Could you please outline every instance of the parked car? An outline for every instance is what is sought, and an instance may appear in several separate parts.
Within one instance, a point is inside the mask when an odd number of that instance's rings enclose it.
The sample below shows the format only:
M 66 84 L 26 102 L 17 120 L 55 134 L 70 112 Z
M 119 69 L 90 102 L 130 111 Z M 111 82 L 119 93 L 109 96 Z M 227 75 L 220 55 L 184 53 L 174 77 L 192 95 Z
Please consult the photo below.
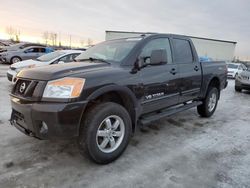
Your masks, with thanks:
M 11 64 L 19 62 L 25 60 L 29 59 L 33 59 L 41 56 L 42 55 L 52 52 L 53 52 L 53 49 L 49 47 L 35 46 L 28 46 L 30 47 L 25 47 L 18 50 L 9 50 L 5 52 L 0 53 L 0 61 L 2 61 L 4 63 L 11 63 Z
M 19 62 L 12 64 L 7 72 L 7 77 L 10 82 L 15 83 L 16 79 L 16 75 L 22 70 L 26 68 L 40 67 L 43 66 L 61 63 L 64 63 L 73 62 L 76 56 L 77 57 L 81 53 L 84 51 L 74 50 L 61 50 L 53 52 L 41 56 L 36 59 L 32 59 Z
M 240 92 L 244 89 L 245 90 L 250 90 L 250 71 L 249 69 L 245 69 L 237 75 L 235 79 L 235 91 Z
M 227 68 L 225 62 L 200 62 L 191 39 L 180 35 L 156 34 L 144 37 L 110 40 L 94 46 L 90 48 L 76 58 L 79 62 L 46 66 L 22 71 L 17 75 L 18 79 L 14 86 L 11 96 L 12 113 L 10 123 L 27 135 L 42 139 L 64 138 L 77 138 L 80 151 L 88 156 L 97 163 L 105 164 L 113 161 L 120 156 L 127 146 L 132 133 L 136 130 L 136 126 L 145 126 L 154 121 L 196 106 L 201 117 L 210 117 L 215 112 L 220 95 L 220 91 L 227 86 Z
M 199 57 L 200 62 L 209 62 L 213 61 L 213 59 L 209 57 L 205 56 L 200 56 L 202 57 Z
M 234 78 L 244 70 L 248 68 L 243 64 L 239 63 L 227 63 L 228 71 L 227 77 L 228 76 L 230 78 Z
M 10 51 L 14 51 L 26 48 L 27 47 L 36 46 L 45 47 L 47 46 L 40 44 L 30 43 L 20 42 L 22 43 L 11 44 L 0 48 L 0 53 Z

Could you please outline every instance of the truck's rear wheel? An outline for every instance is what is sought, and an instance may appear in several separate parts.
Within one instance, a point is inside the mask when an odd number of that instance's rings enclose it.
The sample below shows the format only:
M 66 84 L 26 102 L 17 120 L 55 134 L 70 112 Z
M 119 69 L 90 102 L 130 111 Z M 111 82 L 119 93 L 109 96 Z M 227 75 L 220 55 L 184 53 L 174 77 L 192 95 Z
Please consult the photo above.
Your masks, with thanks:
M 105 164 L 113 161 L 119 157 L 127 147 L 131 134 L 132 126 L 130 117 L 128 113 L 125 108 L 118 104 L 110 102 L 106 102 L 95 106 L 88 111 L 83 122 L 82 126 L 80 130 L 80 135 L 78 141 L 79 148 L 82 154 L 87 154 L 90 158 L 96 162 L 101 164 Z
M 200 116 L 204 117 L 208 117 L 212 116 L 216 109 L 218 101 L 219 96 L 219 92 L 217 88 L 215 87 L 210 87 L 208 90 L 206 97 L 203 101 L 203 104 L 202 104 L 198 106 L 197 105 L 197 110 L 200 115 Z

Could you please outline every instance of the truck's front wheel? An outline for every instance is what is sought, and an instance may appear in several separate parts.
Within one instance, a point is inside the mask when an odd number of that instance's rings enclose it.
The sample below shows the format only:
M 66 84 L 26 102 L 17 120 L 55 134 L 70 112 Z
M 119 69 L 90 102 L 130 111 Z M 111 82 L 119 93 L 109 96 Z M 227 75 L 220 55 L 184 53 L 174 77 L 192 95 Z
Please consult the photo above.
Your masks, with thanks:
M 204 117 L 208 117 L 212 116 L 216 109 L 219 97 L 219 92 L 217 88 L 215 87 L 209 87 L 206 97 L 203 101 L 203 104 L 202 104 L 198 106 L 197 105 L 197 110 L 200 115 L 200 116 Z
M 131 133 L 132 128 L 131 119 L 126 109 L 120 105 L 112 102 L 107 102 L 95 106 L 88 111 L 83 122 L 82 126 L 80 130 L 80 135 L 78 141 L 79 148 L 82 154 L 86 154 L 93 160 L 98 163 L 105 164 L 113 161 L 121 155 L 126 148 L 128 144 Z

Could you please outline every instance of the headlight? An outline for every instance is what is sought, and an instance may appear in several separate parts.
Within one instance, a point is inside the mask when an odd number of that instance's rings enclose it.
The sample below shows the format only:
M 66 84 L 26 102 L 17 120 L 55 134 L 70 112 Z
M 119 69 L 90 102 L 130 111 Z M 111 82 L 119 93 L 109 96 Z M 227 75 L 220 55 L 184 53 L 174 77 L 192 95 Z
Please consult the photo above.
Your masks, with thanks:
M 79 97 L 81 93 L 85 83 L 85 79 L 79 78 L 66 77 L 66 78 L 59 79 L 57 80 L 49 81 L 46 86 L 43 94 L 43 98 L 62 98 L 60 99 L 74 98 Z

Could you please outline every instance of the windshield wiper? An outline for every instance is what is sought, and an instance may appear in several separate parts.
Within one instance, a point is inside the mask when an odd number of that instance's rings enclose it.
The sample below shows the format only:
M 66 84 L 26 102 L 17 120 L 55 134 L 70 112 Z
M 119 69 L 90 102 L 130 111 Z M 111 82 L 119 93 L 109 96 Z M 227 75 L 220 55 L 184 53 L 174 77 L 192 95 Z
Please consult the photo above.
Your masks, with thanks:
M 93 61 L 91 62 L 98 61 L 103 62 L 104 63 L 109 64 L 111 63 L 103 59 L 90 57 L 86 59 L 81 59 L 78 61 Z

